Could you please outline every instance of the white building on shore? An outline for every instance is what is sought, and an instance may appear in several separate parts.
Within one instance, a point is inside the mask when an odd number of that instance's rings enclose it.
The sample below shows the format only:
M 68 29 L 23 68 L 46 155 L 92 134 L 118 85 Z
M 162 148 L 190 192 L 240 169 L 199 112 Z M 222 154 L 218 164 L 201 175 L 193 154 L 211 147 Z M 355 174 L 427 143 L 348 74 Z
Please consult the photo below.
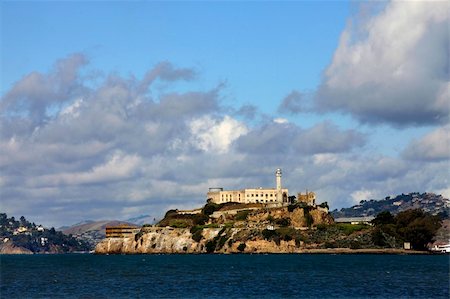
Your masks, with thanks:
M 288 204 L 288 195 L 289 197 L 288 189 L 282 188 L 281 181 L 281 169 L 277 169 L 275 173 L 276 179 L 276 188 L 254 188 L 252 189 L 248 188 L 240 190 L 223 190 L 223 188 L 209 188 L 209 192 L 207 194 L 207 198 L 208 202 L 212 202 L 218 204 L 229 202 L 244 203 L 259 203 L 279 205 Z

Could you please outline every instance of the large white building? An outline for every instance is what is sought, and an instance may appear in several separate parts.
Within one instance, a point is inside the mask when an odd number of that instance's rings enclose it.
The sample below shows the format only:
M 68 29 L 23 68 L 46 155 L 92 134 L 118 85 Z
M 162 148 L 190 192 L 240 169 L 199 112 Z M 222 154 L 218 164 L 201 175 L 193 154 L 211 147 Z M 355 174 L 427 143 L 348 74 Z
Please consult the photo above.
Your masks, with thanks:
M 237 190 L 223 190 L 223 188 L 209 188 L 209 192 L 207 194 L 207 201 L 219 204 L 228 202 L 245 203 L 257 203 L 272 204 L 283 205 L 288 203 L 288 189 L 283 189 L 281 183 L 281 169 L 277 169 L 275 173 L 276 177 L 276 188 L 260 188 Z

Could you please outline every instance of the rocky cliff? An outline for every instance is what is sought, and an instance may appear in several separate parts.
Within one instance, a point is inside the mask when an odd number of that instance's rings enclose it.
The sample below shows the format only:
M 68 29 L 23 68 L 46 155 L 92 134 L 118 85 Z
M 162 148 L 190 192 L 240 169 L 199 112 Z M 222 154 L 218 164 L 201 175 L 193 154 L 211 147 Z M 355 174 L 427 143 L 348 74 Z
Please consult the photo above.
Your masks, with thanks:
M 306 248 L 305 240 L 309 239 L 307 227 L 334 223 L 332 217 L 325 211 L 312 208 L 290 207 L 272 209 L 242 210 L 236 213 L 228 210 L 219 214 L 218 218 L 210 219 L 207 223 L 200 225 L 192 225 L 188 227 L 144 227 L 137 233 L 125 238 L 107 238 L 97 244 L 95 252 L 99 254 L 130 254 L 153 253 L 287 253 L 300 252 Z M 194 218 L 179 218 L 165 219 L 163 223 L 171 223 L 178 226 L 190 223 Z
M 165 228 L 151 228 L 142 234 L 138 234 L 133 237 L 127 238 L 109 238 L 105 239 L 96 246 L 95 252 L 99 254 L 111 254 L 174 253 L 206 253 L 210 252 L 219 253 L 288 253 L 301 252 L 302 248 L 301 243 L 295 240 L 284 241 L 286 240 L 265 240 L 263 235 L 253 229 L 235 228 L 204 228 L 201 233 L 201 238 L 198 242 L 193 239 L 193 235 L 189 229 Z

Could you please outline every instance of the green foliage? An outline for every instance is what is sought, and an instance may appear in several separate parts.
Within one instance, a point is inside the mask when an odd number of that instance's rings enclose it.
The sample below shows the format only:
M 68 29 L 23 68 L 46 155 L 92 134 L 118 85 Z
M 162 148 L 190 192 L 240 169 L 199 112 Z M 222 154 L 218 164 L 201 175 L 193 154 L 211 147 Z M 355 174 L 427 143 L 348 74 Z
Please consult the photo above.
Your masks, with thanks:
M 212 214 L 216 211 L 220 209 L 221 206 L 217 204 L 213 203 L 210 202 L 205 205 L 202 210 L 202 214 L 206 215 L 208 216 Z
M 226 242 L 230 237 L 229 230 L 225 227 L 223 227 L 219 232 L 216 237 L 206 243 L 206 252 L 208 253 L 212 253 L 216 250 L 220 250 L 225 244 Z
M 139 232 L 135 234 L 135 239 L 136 243 L 143 235 L 144 233 L 141 229 Z
M 288 205 L 288 212 L 292 212 L 299 206 L 296 204 L 292 204 Z
M 384 211 L 380 213 L 371 221 L 372 224 L 377 225 L 389 224 L 394 223 L 394 216 L 388 211 Z
M 262 232 L 263 237 L 267 240 L 271 240 L 273 236 L 276 236 L 277 234 L 275 230 L 271 230 L 265 229 Z
M 169 210 L 168 210 L 165 215 L 164 218 L 166 218 L 177 214 L 177 210 L 173 209 Z
M 152 227 L 152 224 L 143 224 L 142 228 L 143 227 Z
M 291 204 L 296 202 L 296 196 L 293 195 L 288 197 L 288 202 L 291 203 Z
M 413 248 L 417 250 L 425 250 L 428 243 L 431 242 L 437 231 L 441 225 L 441 221 L 439 217 L 428 214 L 419 209 L 414 209 L 401 212 L 391 219 L 388 213 L 382 212 L 374 220 L 375 228 L 372 234 L 373 243 L 379 246 L 399 246 L 399 243 L 404 242 L 410 242 Z
M 310 215 L 309 210 L 305 209 L 304 208 L 305 212 L 305 216 L 306 224 L 309 228 L 310 227 L 313 225 L 314 221 L 312 216 Z
M 209 253 L 213 253 L 216 247 L 217 240 L 215 239 L 211 240 L 206 243 L 206 252 Z
M 350 249 L 361 249 L 362 247 L 360 243 L 361 242 L 355 241 L 357 240 L 353 240 L 351 241 L 350 242 Z
M 316 226 L 317 230 L 321 231 L 325 231 L 329 226 L 329 225 L 321 223 L 322 224 L 319 224 Z
M 280 218 L 275 221 L 275 224 L 280 225 L 278 226 L 286 227 L 290 225 L 290 219 L 286 218 Z
M 318 206 L 322 208 L 326 208 L 329 209 L 329 206 L 327 202 L 324 202 L 318 205 Z
M 246 244 L 244 243 L 240 243 L 237 248 L 239 251 L 243 252 L 245 250 L 246 246 Z
M 328 241 L 324 243 L 324 247 L 327 248 L 335 248 L 337 247 L 335 242 L 331 241 Z
M 192 239 L 197 242 L 201 242 L 199 241 L 203 238 L 202 231 L 203 230 L 199 230 L 195 231 L 192 235 Z
M 247 219 L 248 215 L 250 212 L 250 210 L 245 210 L 241 211 L 237 212 L 237 213 L 234 217 L 235 220 L 238 221 L 245 221 Z
M 189 224 L 184 221 L 180 220 L 172 220 L 171 222 L 170 220 L 169 226 L 173 227 L 174 228 L 185 228 L 189 227 Z
M 198 213 L 200 214 L 195 214 L 193 217 L 193 224 L 196 225 L 204 225 L 209 219 L 210 218 L 206 215 L 202 213 Z
M 271 223 L 273 223 L 274 219 L 275 218 L 271 215 L 268 215 L 267 219 L 265 219 Z
M 35 253 L 42 253 L 55 250 L 62 253 L 78 251 L 88 251 L 92 249 L 90 245 L 84 241 L 76 239 L 71 235 L 66 235 L 52 227 L 51 229 L 44 229 L 43 231 L 37 230 L 36 224 L 28 222 L 25 217 L 21 216 L 19 221 L 16 221 L 14 217 L 8 218 L 6 213 L 0 213 L 0 238 L 9 238 L 11 243 L 15 246 L 26 248 Z M 22 233 L 14 234 L 14 231 L 21 226 L 27 228 L 27 231 Z
M 344 234 L 349 235 L 355 232 L 360 231 L 364 229 L 366 229 L 370 226 L 363 224 L 355 224 L 343 223 L 339 223 L 335 225 L 339 230 L 343 232 Z

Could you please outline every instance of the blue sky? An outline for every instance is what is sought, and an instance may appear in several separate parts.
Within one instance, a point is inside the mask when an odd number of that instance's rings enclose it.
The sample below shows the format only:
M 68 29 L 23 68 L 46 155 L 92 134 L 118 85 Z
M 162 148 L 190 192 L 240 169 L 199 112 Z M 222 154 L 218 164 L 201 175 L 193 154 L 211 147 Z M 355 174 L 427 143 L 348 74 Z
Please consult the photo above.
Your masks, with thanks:
M 272 183 L 272 168 L 284 167 L 288 187 L 294 192 L 310 188 L 336 209 L 362 199 L 375 198 L 403 192 L 426 191 L 448 194 L 448 172 L 441 170 L 448 166 L 448 70 L 448 17 L 438 8 L 446 3 L 372 2 L 319 1 L 261 2 L 257 1 L 209 2 L 99 2 L 21 2 L 3 1 L 1 5 L 1 102 L 3 161 L 2 167 L 3 209 L 12 214 L 32 217 L 36 201 L 57 210 L 56 216 L 39 215 L 44 222 L 55 224 L 92 218 L 124 219 L 141 213 L 159 216 L 169 207 L 190 208 L 202 202 L 208 184 L 219 183 L 226 188 L 243 188 L 245 184 L 263 185 Z M 123 192 L 111 194 L 103 190 L 118 182 Z M 233 163 L 247 165 L 254 170 L 232 171 Z M 148 76 L 154 76 L 144 91 L 136 87 Z M 155 175 L 157 165 L 170 165 L 163 175 Z M 74 206 L 90 209 L 88 214 L 72 212 Z M 209 160 L 221 164 L 221 169 L 210 169 Z M 188 171 L 194 164 L 199 170 L 196 178 Z M 73 135 L 73 140 L 65 142 L 61 132 Z M 111 125 L 103 131 L 98 128 L 103 124 Z M 174 188 L 173 193 L 159 188 Z M 107 170 L 117 175 L 104 175 Z M 60 80 L 63 73 L 67 81 Z
M 38 3 L 20 2 L 16 3 L 8 2 L 2 6 L 3 18 L 2 41 L 7 46 L 3 48 L 2 84 L 3 92 L 14 82 L 31 70 L 46 71 L 52 65 L 56 57 L 64 57 L 69 53 L 81 51 L 87 54 L 92 61 L 92 65 L 106 72 L 114 71 L 126 75 L 130 73 L 140 76 L 150 67 L 163 60 L 167 60 L 177 65 L 197 68 L 200 72 L 199 86 L 207 86 L 226 80 L 233 100 L 239 103 L 253 103 L 257 101 L 266 111 L 275 109 L 278 101 L 291 89 L 311 90 L 317 86 L 322 71 L 330 61 L 349 12 L 350 4 L 345 2 L 286 2 L 281 4 L 273 2 L 145 2 L 86 2 L 82 4 L 74 2 L 64 3 L 48 2 Z

